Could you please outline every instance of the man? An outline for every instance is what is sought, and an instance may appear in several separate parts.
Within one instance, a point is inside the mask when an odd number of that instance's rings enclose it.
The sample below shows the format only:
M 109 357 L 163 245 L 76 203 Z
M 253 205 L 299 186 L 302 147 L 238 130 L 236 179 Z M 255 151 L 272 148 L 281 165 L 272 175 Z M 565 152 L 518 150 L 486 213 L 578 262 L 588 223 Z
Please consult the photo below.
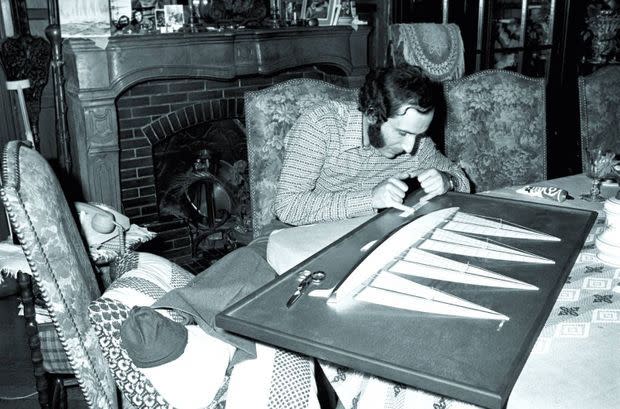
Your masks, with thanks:
M 426 134 L 434 115 L 434 109 L 439 93 L 435 84 L 416 66 L 402 66 L 373 71 L 369 73 L 359 95 L 359 103 L 330 102 L 302 115 L 287 136 L 284 161 L 275 202 L 275 213 L 281 221 L 295 225 L 337 220 L 365 215 L 377 210 L 402 203 L 408 189 L 404 179 L 416 177 L 426 194 L 422 199 L 426 201 L 449 190 L 469 191 L 469 184 L 462 170 L 439 152 Z

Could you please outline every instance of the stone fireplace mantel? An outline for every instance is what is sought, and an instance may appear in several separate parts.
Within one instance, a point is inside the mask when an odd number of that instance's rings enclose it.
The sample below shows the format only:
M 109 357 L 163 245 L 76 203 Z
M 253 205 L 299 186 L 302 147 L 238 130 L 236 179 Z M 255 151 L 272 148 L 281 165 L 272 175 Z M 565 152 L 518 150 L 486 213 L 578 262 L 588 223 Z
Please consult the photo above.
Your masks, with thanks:
M 121 93 L 139 83 L 153 79 L 204 78 L 223 80 L 272 74 L 283 70 L 310 65 L 328 65 L 338 68 L 345 76 L 350 86 L 359 86 L 368 70 L 367 61 L 367 44 L 370 28 L 362 27 L 356 31 L 344 26 L 252 30 L 111 37 L 105 49 L 98 47 L 92 40 L 72 38 L 63 42 L 69 129 L 72 141 L 73 170 L 80 182 L 85 200 L 102 202 L 121 209 L 121 200 L 119 174 L 119 140 L 116 101 Z

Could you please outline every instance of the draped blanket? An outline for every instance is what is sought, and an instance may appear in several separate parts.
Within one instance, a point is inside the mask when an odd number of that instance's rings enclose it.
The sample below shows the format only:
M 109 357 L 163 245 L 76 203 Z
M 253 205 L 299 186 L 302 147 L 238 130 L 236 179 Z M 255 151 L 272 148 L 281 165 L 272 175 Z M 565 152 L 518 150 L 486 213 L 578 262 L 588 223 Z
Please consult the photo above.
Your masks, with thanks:
M 392 61 L 395 66 L 405 63 L 419 66 L 424 69 L 432 79 L 440 82 L 461 78 L 464 73 L 464 47 L 459 27 L 453 24 L 416 23 L 414 24 L 394 24 L 390 26 L 389 33 L 392 44 Z

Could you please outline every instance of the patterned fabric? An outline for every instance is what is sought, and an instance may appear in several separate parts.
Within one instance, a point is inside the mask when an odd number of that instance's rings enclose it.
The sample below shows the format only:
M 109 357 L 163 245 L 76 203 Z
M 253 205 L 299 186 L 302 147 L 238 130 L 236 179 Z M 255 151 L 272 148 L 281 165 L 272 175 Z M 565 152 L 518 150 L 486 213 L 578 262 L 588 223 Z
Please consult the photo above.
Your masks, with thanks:
M 620 65 L 609 65 L 587 76 L 583 76 L 578 79 L 581 132 L 581 153 L 583 170 L 585 171 L 587 162 L 586 149 L 601 147 L 602 151 L 610 150 L 620 155 L 620 134 L 618 130 L 620 119 Z
M 485 70 L 458 80 L 446 82 L 444 86 L 447 108 L 447 122 L 445 134 L 445 155 L 463 168 L 471 181 L 475 192 L 485 191 L 505 186 L 525 184 L 546 179 L 547 170 L 546 143 L 545 84 L 543 79 L 534 79 L 513 72 L 497 70 Z
M 589 337 L 591 332 L 602 331 L 611 326 L 620 324 L 620 296 L 614 293 L 614 288 L 620 284 L 620 268 L 606 265 L 599 260 L 596 256 L 595 238 L 605 230 L 604 219 L 599 219 L 592 229 L 560 293 L 545 325 L 531 353 L 543 355 L 552 353 L 556 347 L 554 343 L 560 343 L 568 338 L 581 339 Z
M 363 148 L 362 115 L 354 102 L 341 102 L 333 101 L 321 105 L 300 117 L 286 137 L 286 151 L 274 206 L 274 210 L 281 221 L 295 225 L 334 221 L 372 214 L 372 189 L 384 180 L 402 173 L 412 174 L 422 169 L 433 168 L 450 174 L 455 182 L 455 188 L 460 191 L 469 191 L 469 184 L 463 172 L 436 149 L 432 140 L 424 134 L 418 137 L 411 155 L 400 155 L 391 159 L 384 156 L 373 147 Z
M 309 110 L 313 107 L 330 100 L 347 101 L 356 100 L 357 90 L 338 87 L 320 80 L 306 79 L 292 79 L 258 91 L 250 91 L 245 94 L 245 105 L 247 136 L 251 202 L 254 238 L 260 236 L 262 228 L 275 218 L 272 208 L 276 192 L 277 184 L 281 169 L 284 149 L 284 138 L 301 113 Z
M 153 254 L 131 251 L 118 260 L 118 278 L 107 288 L 103 296 L 123 303 L 131 307 L 136 306 L 150 306 L 170 290 L 187 285 L 194 277 L 190 272 L 162 257 Z M 160 310 L 161 313 L 176 322 L 187 323 L 188 319 L 183 315 L 174 310 Z
M 48 373 L 67 374 L 73 373 L 72 369 L 62 344 L 59 339 L 53 324 L 51 323 L 45 323 L 41 324 L 38 324 L 38 330 L 41 352 L 43 356 L 43 366 Z
M 459 27 L 455 24 L 414 23 L 416 24 L 394 24 L 389 27 L 389 34 L 392 45 L 391 50 L 392 63 L 395 67 L 405 63 L 420 66 L 433 79 L 440 82 L 457 79 L 464 75 L 464 47 Z
M 60 340 L 89 407 L 98 409 L 117 408 L 116 393 L 113 380 L 86 313 L 89 303 L 100 295 L 94 273 L 77 227 L 59 184 L 46 160 L 40 154 L 17 141 L 11 141 L 6 145 L 2 158 L 2 187 L 0 194 L 12 226 L 19 240 L 49 313 L 55 326 Z
M 478 409 L 479 407 L 471 404 L 437 395 L 425 391 L 387 380 L 347 368 L 335 365 L 325 361 L 319 361 L 320 365 L 339 398 L 339 405 L 344 409 L 407 409 L 411 408 L 420 409 Z
M 165 293 L 173 289 L 187 285 L 194 276 L 179 266 L 161 257 L 152 254 L 130 252 L 118 260 L 120 277 L 108 287 L 102 297 L 92 302 L 87 310 L 105 357 L 111 369 L 114 379 L 124 398 L 137 408 L 147 407 L 152 408 L 171 408 L 170 404 L 160 395 L 145 375 L 137 369 L 126 352 L 121 346 L 120 328 L 132 306 L 150 306 Z M 227 376 L 208 409 L 224 407 L 228 382 Z M 186 324 L 187 318 L 176 311 L 157 310 L 162 314 L 175 321 Z
M 268 409 L 303 409 L 308 407 L 313 372 L 311 366 L 309 359 L 280 349 L 277 349 L 275 355 L 268 401 Z
M 131 308 L 119 302 L 105 298 L 101 298 L 92 302 L 88 311 L 96 333 L 100 341 L 101 347 L 116 381 L 118 387 L 131 404 L 138 408 L 146 407 L 155 409 L 162 408 L 172 408 L 155 389 L 146 376 L 142 374 L 132 361 L 125 350 L 121 345 L 120 330 L 122 324 L 127 317 Z

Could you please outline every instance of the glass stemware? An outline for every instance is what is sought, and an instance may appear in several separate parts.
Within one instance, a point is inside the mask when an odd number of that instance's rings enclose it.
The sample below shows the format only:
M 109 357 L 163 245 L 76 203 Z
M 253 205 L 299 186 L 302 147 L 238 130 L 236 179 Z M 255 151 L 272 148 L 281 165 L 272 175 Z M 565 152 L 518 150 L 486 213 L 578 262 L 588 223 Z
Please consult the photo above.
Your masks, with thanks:
M 603 178 L 612 173 L 615 162 L 615 154 L 611 152 L 602 153 L 601 149 L 595 149 L 593 150 L 586 150 L 587 162 L 585 172 L 588 177 L 592 179 L 591 187 L 589 192 L 581 194 L 581 199 L 594 202 L 595 201 L 602 202 L 606 198 L 600 195 L 600 187 Z

